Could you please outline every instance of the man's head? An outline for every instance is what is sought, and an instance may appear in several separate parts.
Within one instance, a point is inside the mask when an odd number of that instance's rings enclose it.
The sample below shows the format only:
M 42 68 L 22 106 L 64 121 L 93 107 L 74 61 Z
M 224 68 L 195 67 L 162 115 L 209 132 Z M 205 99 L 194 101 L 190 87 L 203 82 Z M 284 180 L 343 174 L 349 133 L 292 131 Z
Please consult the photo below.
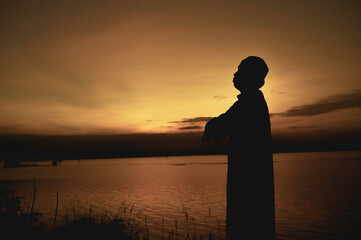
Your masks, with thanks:
M 235 87 L 242 92 L 252 91 L 261 88 L 264 84 L 264 80 L 268 72 L 268 68 L 265 62 L 262 58 L 254 56 L 249 56 L 243 60 L 238 67 L 238 71 L 234 75 L 233 82 Z

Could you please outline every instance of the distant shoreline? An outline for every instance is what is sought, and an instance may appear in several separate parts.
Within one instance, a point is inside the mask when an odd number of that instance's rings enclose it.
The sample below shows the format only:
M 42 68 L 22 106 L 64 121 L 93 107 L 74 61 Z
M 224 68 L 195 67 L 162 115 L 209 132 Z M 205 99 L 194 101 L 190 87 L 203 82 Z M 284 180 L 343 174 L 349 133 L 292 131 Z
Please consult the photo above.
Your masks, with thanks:
M 227 154 L 228 142 L 229 139 L 222 140 L 217 146 L 211 141 L 204 143 L 201 142 L 202 132 L 193 132 L 195 133 L 171 134 L 134 134 L 112 135 L 93 135 L 59 136 L 23 135 L 0 135 L 0 144 L 2 147 L 0 154 L 0 162 L 39 161 L 55 161 L 54 165 L 58 161 L 66 160 L 122 158 L 157 157 L 203 155 L 214 155 Z M 344 151 L 361 150 L 361 137 L 354 138 L 334 139 L 330 138 L 312 139 L 281 138 L 274 135 L 273 142 L 273 153 L 307 152 Z
M 0 162 L 5 164 L 10 162 L 12 164 L 6 168 L 31 167 L 40 167 L 45 165 L 39 164 L 30 164 L 32 163 L 25 164 L 22 162 L 30 162 L 49 161 L 53 163 L 48 166 L 53 166 L 60 165 L 61 161 L 75 161 L 86 160 L 109 159 L 114 159 L 137 158 L 162 158 L 182 156 L 202 156 L 223 155 L 227 155 L 227 152 L 203 153 L 188 153 L 184 152 L 182 153 L 156 154 L 142 154 L 136 155 L 138 154 L 126 155 L 127 156 L 121 155 L 110 155 L 112 156 L 107 155 L 87 156 L 85 155 L 81 158 L 76 158 L 69 156 L 62 158 L 57 157 L 51 158 L 47 158 L 44 156 L 21 156 L 23 157 L 18 156 L 14 158 L 9 157 L 7 161 L 5 158 L 0 159 Z M 296 149 L 299 151 L 275 151 L 272 153 L 293 153 L 316 152 L 331 152 L 354 151 L 360 151 L 361 149 L 308 149 L 302 148 L 304 149 Z

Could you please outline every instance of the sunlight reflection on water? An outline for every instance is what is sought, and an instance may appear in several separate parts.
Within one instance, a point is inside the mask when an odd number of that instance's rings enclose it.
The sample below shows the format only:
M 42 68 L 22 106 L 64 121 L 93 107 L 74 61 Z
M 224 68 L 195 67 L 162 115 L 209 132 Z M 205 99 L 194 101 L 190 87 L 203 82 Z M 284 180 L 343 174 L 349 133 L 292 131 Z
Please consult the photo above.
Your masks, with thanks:
M 152 237 L 160 237 L 165 230 L 176 230 L 180 233 L 187 232 L 186 228 L 195 227 L 198 234 L 205 236 L 210 230 L 224 238 L 225 232 L 227 156 L 195 156 L 160 158 L 108 159 L 73 161 L 63 161 L 60 167 L 45 166 L 10 169 L 0 169 L 0 184 L 7 184 L 15 188 L 17 193 L 26 197 L 24 208 L 30 208 L 33 191 L 33 180 L 36 179 L 37 194 L 35 208 L 44 214 L 44 220 L 53 221 L 57 191 L 59 194 L 59 214 L 61 215 L 73 208 L 86 211 L 91 207 L 93 211 L 101 213 L 107 211 L 115 213 L 127 207 L 128 213 L 134 204 L 132 211 L 135 219 L 137 215 L 142 222 L 146 215 Z M 276 201 L 276 219 L 277 237 L 281 239 L 338 239 L 341 234 L 360 222 L 361 208 L 361 170 L 360 151 L 352 152 L 318 153 L 296 153 L 274 154 L 274 162 Z M 185 223 L 187 213 L 189 222 Z

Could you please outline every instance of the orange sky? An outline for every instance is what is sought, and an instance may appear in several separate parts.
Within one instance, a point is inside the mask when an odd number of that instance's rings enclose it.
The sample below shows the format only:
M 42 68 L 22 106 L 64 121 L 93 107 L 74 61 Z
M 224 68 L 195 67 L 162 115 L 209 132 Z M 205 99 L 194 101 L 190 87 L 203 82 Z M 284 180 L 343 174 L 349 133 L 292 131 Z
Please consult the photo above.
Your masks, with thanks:
M 0 10 L 0 133 L 57 134 L 167 132 L 198 130 L 197 126 L 203 126 L 206 119 L 224 113 L 236 100 L 237 90 L 233 88 L 232 79 L 240 61 L 251 54 L 264 58 L 270 69 L 263 91 L 272 114 L 272 131 L 278 133 L 285 133 L 305 131 L 353 131 L 361 129 L 361 67 L 360 1 L 158 1 L 29 1 L 19 1 L 1 1 Z

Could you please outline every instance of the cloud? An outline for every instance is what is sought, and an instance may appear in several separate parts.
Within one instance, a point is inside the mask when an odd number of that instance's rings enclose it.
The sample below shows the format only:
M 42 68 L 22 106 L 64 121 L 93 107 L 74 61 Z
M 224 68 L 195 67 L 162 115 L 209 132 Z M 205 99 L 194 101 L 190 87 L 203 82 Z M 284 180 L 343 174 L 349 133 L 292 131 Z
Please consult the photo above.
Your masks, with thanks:
M 361 108 L 361 89 L 354 92 L 345 94 L 333 95 L 309 105 L 302 105 L 294 107 L 282 113 L 274 113 L 270 115 L 273 116 L 277 115 L 290 117 L 297 116 L 313 116 L 326 113 L 332 112 L 338 110 L 350 108 Z
M 285 112 L 279 113 L 270 113 L 270 117 L 279 116 L 293 117 L 300 116 L 314 116 L 335 111 L 338 110 L 352 108 L 361 108 L 361 89 L 350 93 L 334 95 L 328 97 L 307 105 L 302 105 L 291 108 Z M 193 118 L 185 118 L 181 120 L 177 121 L 172 121 L 168 123 L 178 124 L 180 130 L 193 130 L 202 128 L 202 124 L 207 122 L 213 118 L 211 117 L 197 117 Z M 287 128 L 294 129 L 306 129 L 317 128 L 317 126 L 291 126 Z M 213 97 L 218 99 L 218 96 Z
M 274 90 L 276 89 L 271 89 L 270 92 L 273 93 L 280 94 L 281 95 L 286 93 L 284 91 Z
M 179 130 L 195 130 L 200 129 L 203 127 L 196 125 L 190 125 L 192 126 L 180 127 Z
M 179 121 L 175 121 L 167 122 L 173 124 L 177 124 L 178 130 L 198 130 L 203 129 L 203 125 L 207 122 L 213 118 L 214 117 L 197 117 L 193 118 L 183 118 L 183 119 Z
M 197 117 L 193 118 L 184 118 L 183 120 L 177 121 L 172 121 L 168 123 L 181 123 L 179 124 L 185 123 L 183 124 L 192 123 L 200 123 L 207 122 L 213 118 L 214 117 Z
M 213 97 L 213 99 L 220 100 L 226 99 L 228 97 L 216 95 Z

